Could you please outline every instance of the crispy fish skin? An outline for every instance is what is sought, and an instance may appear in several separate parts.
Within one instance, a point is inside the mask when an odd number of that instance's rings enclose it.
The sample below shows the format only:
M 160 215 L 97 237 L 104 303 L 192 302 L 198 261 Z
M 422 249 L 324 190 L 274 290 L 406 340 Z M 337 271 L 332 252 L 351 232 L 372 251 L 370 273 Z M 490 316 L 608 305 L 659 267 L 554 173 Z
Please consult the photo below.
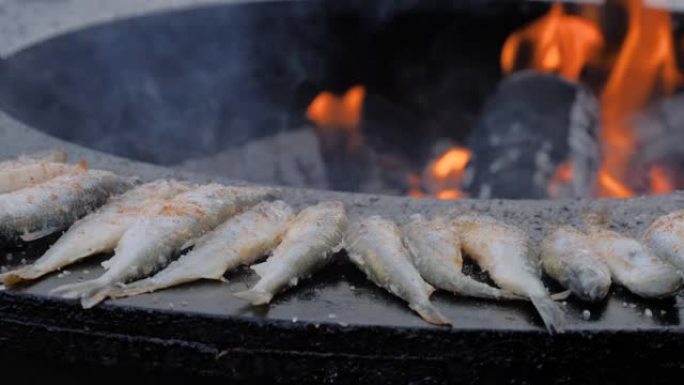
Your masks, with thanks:
M 296 286 L 300 279 L 310 276 L 314 271 L 330 261 L 333 254 L 339 250 L 347 225 L 346 211 L 343 203 L 336 201 L 326 201 L 302 210 L 290 224 L 281 242 L 270 257 L 264 262 L 251 267 L 260 277 L 259 281 L 249 290 L 233 294 L 237 297 L 248 301 L 254 305 L 268 304 L 276 293 L 289 286 Z
M 672 213 L 657 218 L 645 232 L 642 238 L 647 245 L 662 259 L 670 264 L 679 270 L 680 274 L 684 274 L 684 210 L 679 210 Z
M 88 281 L 56 288 L 52 293 L 67 298 L 80 298 L 83 308 L 90 308 L 108 297 L 114 286 L 123 284 L 139 277 L 148 275 L 167 264 L 172 257 L 199 237 L 210 231 L 236 213 L 261 201 L 270 197 L 273 190 L 262 188 L 230 187 L 215 184 L 210 184 L 182 193 L 162 205 L 144 213 L 127 229 L 116 247 L 114 257 L 103 264 L 107 271 L 98 278 Z
M 615 282 L 625 287 L 633 293 L 646 298 L 656 298 L 669 296 L 675 293 L 682 285 L 682 279 L 674 267 L 658 258 L 650 248 L 637 240 L 606 229 L 591 226 L 588 232 L 594 247 L 609 268 Z
M 564 313 L 549 295 L 540 278 L 540 272 L 536 263 L 531 258 L 527 235 L 520 229 L 497 220 L 487 215 L 475 214 L 463 214 L 454 218 L 452 222 L 461 236 L 463 251 L 477 261 L 483 271 L 488 272 L 490 276 L 501 288 L 530 299 L 540 315 L 549 332 L 562 332 L 564 328 Z
M 221 280 L 226 272 L 243 265 L 252 264 L 272 251 L 280 242 L 288 224 L 294 216 L 292 208 L 282 201 L 260 203 L 251 209 L 230 219 L 202 238 L 189 253 L 183 256 L 152 277 L 131 283 L 112 293 L 112 297 L 124 297 L 147 293 L 185 283 L 203 279 Z
M 460 239 L 454 227 L 449 225 L 447 221 L 442 218 L 436 218 L 432 220 L 428 220 L 421 215 L 417 214 L 412 216 L 407 224 L 402 227 L 404 242 L 409 251 L 410 258 L 416 268 L 424 279 L 435 287 L 465 296 L 493 299 L 519 299 L 519 297 L 475 280 L 462 273 L 463 262 Z
M 28 241 L 38 239 L 65 228 L 80 218 L 102 205 L 113 195 L 119 194 L 131 188 L 133 184 L 130 180 L 107 171 L 93 170 L 59 176 L 39 185 L 0 195 L 0 243 L 6 242 L 11 243 L 20 240 Z
M 60 149 L 54 151 L 44 152 L 28 155 L 22 155 L 16 159 L 0 162 L 0 194 L 15 191 L 42 183 L 57 176 L 78 171 L 84 166 L 80 165 L 73 165 L 65 164 L 67 157 L 66 153 Z
M 161 204 L 166 200 L 188 190 L 188 185 L 173 181 L 160 180 L 142 185 L 119 196 L 114 197 L 104 206 L 76 222 L 46 253 L 32 264 L 4 274 L 0 275 L 0 281 L 9 287 L 25 281 L 36 279 L 44 275 L 92 255 L 113 251 L 125 231 L 142 212 L 147 207 L 154 204 Z
M 579 298 L 586 301 L 595 302 L 603 300 L 608 293 L 611 283 L 611 274 L 608 267 L 591 245 L 591 240 L 587 235 L 576 229 L 569 226 L 563 226 L 556 229 L 544 238 L 541 244 L 541 253 L 542 265 L 547 274 L 557 280 L 561 285 L 570 290 Z
M 56 151 L 44 152 L 28 155 L 23 155 L 15 159 L 0 162 L 0 194 L 14 191 L 41 183 L 60 175 L 77 171 L 83 166 L 65 164 L 67 157 L 66 152 L 57 149 Z
M 451 322 L 439 312 L 429 300 L 434 288 L 423 280 L 419 273 L 410 261 L 409 251 L 402 242 L 402 235 L 400 230 L 394 222 L 377 216 L 371 216 L 353 224 L 350 229 L 345 240 L 346 249 L 350 259 L 374 283 L 407 302 L 410 308 L 416 312 L 427 322 L 438 325 L 447 325 Z

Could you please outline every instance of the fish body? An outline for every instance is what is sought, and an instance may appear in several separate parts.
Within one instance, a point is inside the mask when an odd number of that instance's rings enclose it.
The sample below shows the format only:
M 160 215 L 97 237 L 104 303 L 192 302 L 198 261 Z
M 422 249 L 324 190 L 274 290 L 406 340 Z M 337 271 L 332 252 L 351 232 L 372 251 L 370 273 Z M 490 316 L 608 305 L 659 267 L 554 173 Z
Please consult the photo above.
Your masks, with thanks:
M 668 296 L 673 294 L 682 286 L 682 279 L 674 267 L 658 258 L 653 251 L 645 244 L 633 238 L 625 236 L 613 231 L 592 226 L 588 233 L 594 247 L 609 268 L 615 282 L 625 287 L 632 292 L 640 296 L 648 298 L 655 297 L 655 298 Z
M 131 180 L 106 171 L 92 170 L 62 175 L 35 186 L 0 195 L 0 242 L 13 243 L 20 239 L 26 241 L 38 239 L 68 227 L 80 218 L 104 204 L 113 195 L 117 195 L 133 187 Z
M 15 191 L 41 183 L 60 175 L 75 172 L 81 169 L 81 165 L 75 165 L 65 164 L 66 158 L 66 153 L 62 151 L 52 151 L 47 153 L 40 153 L 21 156 L 16 159 L 0 162 L 0 194 Z
M 540 278 L 540 272 L 537 261 L 532 260 L 527 235 L 520 229 L 497 220 L 489 216 L 477 214 L 464 214 L 453 219 L 452 223 L 459 232 L 463 251 L 475 260 L 484 272 L 485 270 L 498 286 L 503 289 L 530 299 L 540 315 L 549 332 L 562 332 L 564 327 L 564 313 L 549 295 Z
M 259 203 L 253 208 L 230 219 L 199 240 L 191 251 L 184 255 L 154 276 L 126 285 L 120 290 L 112 293 L 112 297 L 124 297 L 146 293 L 173 286 L 202 279 L 209 279 L 220 280 L 226 272 L 243 265 L 252 264 L 272 251 L 279 243 L 294 215 L 292 209 L 285 203 L 281 201 Z
M 217 184 L 212 184 L 199 187 L 178 195 L 159 207 L 146 211 L 125 231 L 116 248 L 114 257 L 102 264 L 107 271 L 98 278 L 86 282 L 58 287 L 52 292 L 65 298 L 80 298 L 84 308 L 90 308 L 105 299 L 116 285 L 120 285 L 142 276 L 146 276 L 167 265 L 171 258 L 183 249 L 193 244 L 196 239 L 214 228 L 239 211 L 255 204 L 271 195 L 271 190 L 260 188 L 228 187 Z
M 188 190 L 188 186 L 179 182 L 162 180 L 145 184 L 128 191 L 122 195 L 111 198 L 109 202 L 98 210 L 77 221 L 46 253 L 32 264 L 4 274 L 0 275 L 0 281 L 9 287 L 24 281 L 36 279 L 44 275 L 92 255 L 100 253 L 105 253 L 113 251 L 126 230 L 145 209 L 149 209 L 150 205 L 161 205 L 168 199 L 178 194 Z
M 416 312 L 427 322 L 438 325 L 445 325 L 451 322 L 434 307 L 429 298 L 435 289 L 425 281 L 411 262 L 409 251 L 402 242 L 402 235 L 400 230 L 394 222 L 377 216 L 371 216 L 353 224 L 350 229 L 345 240 L 346 249 L 350 259 L 374 283 L 407 302 L 410 308 Z
M 598 253 L 592 246 L 590 238 L 582 232 L 569 226 L 563 226 L 556 229 L 544 238 L 541 245 L 541 257 L 543 267 L 547 274 L 557 280 L 561 285 L 570 290 L 578 297 L 584 300 L 594 302 L 603 300 L 608 293 L 611 283 L 611 274 L 608 267 Z
M 425 280 L 435 287 L 465 296 L 493 299 L 518 299 L 519 297 L 475 280 L 462 273 L 463 262 L 460 239 L 455 228 L 442 218 L 436 218 L 430 221 L 418 214 L 412 216 L 407 224 L 402 227 L 404 242 L 409 251 L 409 255 L 413 264 Z
M 259 281 L 249 290 L 237 293 L 234 295 L 250 302 L 254 305 L 268 304 L 275 294 L 287 287 L 297 285 L 300 279 L 306 278 L 319 268 L 331 260 L 331 256 L 339 250 L 347 225 L 346 211 L 344 205 L 337 201 L 326 201 L 302 210 L 291 222 L 281 242 L 270 257 L 264 262 L 251 267 L 260 277 Z
M 643 236 L 644 242 L 662 259 L 670 264 L 678 270 L 680 274 L 684 274 L 684 210 L 680 210 L 669 214 L 662 216 L 655 220 L 651 226 L 646 231 Z

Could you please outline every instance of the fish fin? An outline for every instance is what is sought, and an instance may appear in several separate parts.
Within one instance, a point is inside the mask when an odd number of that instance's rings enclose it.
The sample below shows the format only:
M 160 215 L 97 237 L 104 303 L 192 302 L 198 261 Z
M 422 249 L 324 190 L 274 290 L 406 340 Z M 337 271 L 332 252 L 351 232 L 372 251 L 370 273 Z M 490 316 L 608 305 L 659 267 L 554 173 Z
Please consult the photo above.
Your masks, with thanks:
M 421 305 L 409 304 L 409 307 L 420 315 L 426 322 L 437 325 L 452 325 L 451 321 L 439 312 L 431 303 Z
M 426 291 L 428 298 L 436 291 L 435 287 L 434 287 L 426 282 L 424 282 L 424 288 Z
M 30 264 L 29 266 L 22 267 L 15 270 L 0 274 L 0 282 L 7 287 L 15 286 L 25 281 L 33 280 L 43 275 L 43 273 L 33 268 Z
M 268 261 L 263 262 L 255 264 L 250 266 L 251 269 L 256 272 L 256 274 L 263 278 L 267 273 L 269 269 Z
M 180 250 L 184 250 L 196 245 L 198 242 L 204 238 L 205 238 L 205 236 L 201 236 L 199 237 L 193 238 L 187 241 L 181 246 Z
M 561 301 L 565 300 L 571 296 L 572 291 L 568 289 L 569 290 L 567 290 L 552 294 L 551 297 L 554 301 Z
M 558 333 L 563 333 L 564 329 L 565 317 L 564 313 L 549 295 L 539 295 L 537 296 L 530 296 L 530 299 L 541 317 L 547 329 L 551 334 Z
M 249 290 L 235 293 L 233 295 L 244 300 L 249 301 L 253 305 L 264 305 L 269 303 L 273 299 L 273 294 L 261 291 L 254 290 L 253 288 Z
M 101 263 L 100 265 L 106 270 L 109 270 L 111 267 L 112 266 L 114 257 L 112 257 L 102 262 Z
M 28 242 L 40 239 L 54 233 L 60 229 L 58 228 L 48 228 L 44 229 L 20 235 L 20 239 L 25 242 Z

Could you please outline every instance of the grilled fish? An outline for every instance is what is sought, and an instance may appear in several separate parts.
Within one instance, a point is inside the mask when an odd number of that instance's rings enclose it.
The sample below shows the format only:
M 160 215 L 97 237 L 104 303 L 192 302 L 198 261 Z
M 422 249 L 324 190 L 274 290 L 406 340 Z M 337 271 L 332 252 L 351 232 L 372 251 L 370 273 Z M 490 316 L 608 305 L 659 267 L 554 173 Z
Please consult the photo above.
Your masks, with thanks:
M 110 200 L 107 204 L 95 212 L 78 221 L 40 258 L 32 264 L 10 272 L 0 275 L 0 281 L 9 287 L 24 281 L 36 279 L 44 275 L 92 255 L 110 252 L 116 247 L 124 232 L 148 206 L 164 204 L 165 200 L 189 189 L 186 185 L 173 181 L 166 181 L 162 180 L 142 185 Z
M 464 214 L 453 219 L 452 223 L 460 234 L 463 251 L 477 261 L 483 271 L 487 271 L 496 284 L 503 289 L 526 297 L 530 299 L 540 315 L 549 332 L 562 332 L 564 328 L 564 313 L 549 295 L 541 281 L 537 261 L 533 261 L 529 248 L 527 235 L 520 229 L 504 223 L 486 215 L 474 214 Z
M 351 227 L 345 240 L 346 249 L 350 259 L 374 283 L 407 302 L 410 308 L 416 312 L 426 321 L 433 324 L 442 325 L 450 324 L 449 320 L 440 313 L 429 300 L 434 288 L 423 280 L 410 260 L 409 252 L 402 242 L 401 232 L 394 222 L 377 216 L 372 216 L 355 223 Z
M 249 265 L 271 252 L 280 242 L 288 224 L 294 215 L 292 209 L 285 203 L 281 201 L 259 203 L 252 209 L 232 218 L 199 240 L 192 251 L 172 263 L 154 276 L 127 285 L 111 294 L 112 297 L 124 297 L 147 293 L 173 286 L 202 279 L 209 279 L 220 280 L 225 273 L 243 264 Z
M 454 226 L 450 226 L 447 221 L 442 218 L 436 218 L 430 221 L 417 213 L 411 217 L 409 222 L 402 229 L 405 244 L 410 252 L 409 255 L 413 264 L 425 280 L 435 287 L 465 296 L 493 299 L 519 299 L 519 297 L 475 280 L 462 273 L 463 261 L 461 250 L 461 243 Z
M 98 278 L 89 281 L 58 287 L 52 292 L 65 298 L 81 298 L 81 303 L 84 308 L 89 308 L 106 299 L 114 287 L 140 277 L 149 275 L 161 267 L 166 266 L 170 259 L 177 253 L 193 244 L 196 239 L 217 226 L 239 211 L 255 204 L 271 196 L 271 190 L 262 188 L 228 187 L 212 183 L 178 195 L 159 207 L 144 212 L 124 233 L 115 250 L 115 255 L 103 264 L 107 272 Z
M 609 268 L 612 276 L 615 281 L 637 295 L 648 298 L 653 297 L 665 297 L 673 294 L 682 286 L 682 280 L 675 268 L 657 257 L 649 247 L 633 238 L 622 235 L 616 232 L 594 226 L 589 226 L 588 234 L 594 247 Z
M 65 164 L 66 158 L 66 153 L 62 151 L 54 151 L 47 153 L 42 153 L 20 157 L 14 160 L 0 162 L 0 194 L 15 191 L 42 183 L 57 176 L 66 174 L 76 172 L 83 168 L 83 164 L 75 165 Z
M 345 207 L 340 201 L 327 201 L 307 208 L 301 211 L 290 224 L 280 245 L 274 250 L 272 255 L 264 262 L 251 267 L 261 278 L 250 290 L 237 293 L 234 295 L 250 302 L 254 305 L 268 304 L 276 293 L 289 286 L 296 286 L 300 279 L 307 277 L 331 260 L 331 256 L 340 249 L 347 223 Z
M 541 254 L 543 267 L 546 272 L 563 286 L 571 291 L 578 297 L 584 300 L 594 302 L 603 300 L 607 294 L 611 284 L 611 274 L 608 267 L 591 245 L 591 240 L 587 235 L 576 229 L 568 226 L 564 226 L 556 229 L 543 239 L 541 246 Z
M 41 238 L 67 227 L 77 220 L 105 203 L 112 195 L 119 194 L 129 189 L 133 186 L 132 182 L 128 179 L 106 171 L 92 170 L 59 176 L 38 185 L 9 193 L 0 195 L 0 243 L 7 242 L 11 243 L 20 240 L 29 241 Z
M 684 274 L 684 210 L 681 210 L 659 217 L 646 231 L 643 236 L 644 242 L 662 259 L 666 261 L 679 270 L 680 274 Z

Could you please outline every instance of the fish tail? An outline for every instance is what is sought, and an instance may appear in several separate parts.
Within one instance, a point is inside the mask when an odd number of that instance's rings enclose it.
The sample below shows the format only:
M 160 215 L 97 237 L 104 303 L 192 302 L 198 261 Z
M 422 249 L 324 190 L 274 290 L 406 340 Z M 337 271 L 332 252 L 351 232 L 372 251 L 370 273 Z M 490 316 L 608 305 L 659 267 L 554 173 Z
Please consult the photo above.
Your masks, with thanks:
M 502 290 L 498 288 L 490 286 L 486 284 L 465 276 L 452 280 L 450 284 L 450 291 L 462 295 L 477 298 L 500 300 L 520 300 L 526 298 L 508 291 Z
M 250 289 L 250 290 L 234 293 L 234 296 L 249 301 L 253 305 L 262 305 L 267 304 L 273 299 L 273 295 L 274 294 L 258 290 Z
M 81 298 L 81 304 L 84 309 L 89 309 L 95 306 L 106 299 L 111 296 L 112 288 L 110 287 L 105 287 L 93 292 L 88 295 Z
M 531 296 L 530 299 L 541 317 L 547 329 L 551 334 L 558 333 L 562 333 L 564 330 L 565 316 L 563 312 L 554 300 L 547 295 L 537 295 L 535 296 Z
M 439 325 L 452 325 L 451 321 L 439 312 L 430 302 L 426 304 L 410 304 L 409 307 L 416 312 L 426 321 L 432 324 Z
M 104 289 L 110 290 L 107 283 L 97 279 L 91 280 L 79 283 L 63 285 L 56 288 L 51 291 L 52 294 L 68 299 L 83 299 L 95 296 Z
M 4 285 L 8 287 L 15 286 L 23 282 L 36 279 L 44 275 L 44 272 L 36 269 L 31 266 L 26 266 L 0 275 L 0 282 Z
M 150 293 L 168 286 L 160 285 L 154 283 L 147 279 L 146 279 L 118 288 L 113 288 L 108 295 L 112 298 L 121 298 L 134 296 L 143 294 Z

